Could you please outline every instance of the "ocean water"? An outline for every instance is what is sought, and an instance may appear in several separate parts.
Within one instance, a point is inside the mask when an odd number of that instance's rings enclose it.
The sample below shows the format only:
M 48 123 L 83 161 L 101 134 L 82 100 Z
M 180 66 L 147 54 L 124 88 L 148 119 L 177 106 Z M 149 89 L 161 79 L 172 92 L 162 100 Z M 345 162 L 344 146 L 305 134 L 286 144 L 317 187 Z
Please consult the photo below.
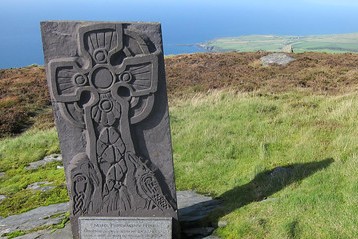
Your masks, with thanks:
M 199 52 L 204 50 L 191 44 L 205 42 L 214 38 L 256 34 L 303 35 L 332 34 L 358 32 L 358 3 L 348 0 L 335 1 L 331 0 L 322 1 L 318 0 L 295 0 L 291 1 L 277 0 L 266 1 L 262 0 L 247 0 L 237 1 L 231 0 L 215 1 L 209 0 L 205 1 L 201 0 L 192 1 L 184 0 L 175 2 L 156 0 L 149 1 L 139 0 L 125 1 L 105 0 L 101 1 L 81 0 L 72 1 L 66 0 L 38 0 L 34 1 L 22 0 L 1 0 L 0 5 L 0 68 L 22 67 L 32 64 L 43 64 L 43 58 L 40 29 L 40 21 L 49 20 L 81 20 L 104 21 L 138 21 L 161 22 L 163 34 L 164 50 L 165 55 Z

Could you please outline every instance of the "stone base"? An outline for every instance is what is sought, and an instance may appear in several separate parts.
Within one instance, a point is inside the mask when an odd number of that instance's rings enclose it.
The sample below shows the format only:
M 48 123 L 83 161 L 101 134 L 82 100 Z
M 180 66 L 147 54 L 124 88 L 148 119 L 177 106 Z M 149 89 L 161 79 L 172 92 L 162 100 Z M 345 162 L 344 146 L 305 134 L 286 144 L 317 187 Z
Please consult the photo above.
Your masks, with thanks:
M 172 218 L 162 217 L 91 217 L 79 217 L 79 227 L 80 239 L 151 239 L 172 239 Z

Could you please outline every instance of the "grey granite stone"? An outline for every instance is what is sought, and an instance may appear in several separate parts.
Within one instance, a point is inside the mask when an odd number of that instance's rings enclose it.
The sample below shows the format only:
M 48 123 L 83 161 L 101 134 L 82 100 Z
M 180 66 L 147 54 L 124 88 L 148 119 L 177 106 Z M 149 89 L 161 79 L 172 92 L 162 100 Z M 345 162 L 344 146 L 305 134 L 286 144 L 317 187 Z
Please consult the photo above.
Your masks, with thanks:
M 44 159 L 34 162 L 29 163 L 29 166 L 26 167 L 27 170 L 32 170 L 37 169 L 42 166 L 46 165 L 48 163 L 56 161 L 62 161 L 62 156 L 59 154 L 53 154 L 46 156 Z
M 181 225 L 189 225 L 193 226 L 197 224 L 201 224 L 203 219 L 212 211 L 219 206 L 220 202 L 218 200 L 214 200 L 210 197 L 198 194 L 193 191 L 181 191 L 178 195 L 179 218 Z
M 74 238 L 78 238 L 78 220 L 79 216 L 126 217 L 170 217 L 177 221 L 177 210 L 173 168 L 166 88 L 160 23 L 75 22 L 53 21 L 41 23 L 46 72 L 59 136 L 68 190 L 70 192 L 71 220 Z
M 214 235 L 210 235 L 210 236 L 203 237 L 202 239 L 220 239 L 220 238 Z
M 41 231 L 37 231 L 32 233 L 26 234 L 22 236 L 16 237 L 16 239 L 38 239 L 43 238 L 45 234 L 49 233 L 49 231 L 47 230 L 39 230 Z
M 62 221 L 64 217 L 64 213 L 68 212 L 69 204 L 67 203 L 60 203 L 62 204 L 57 204 L 44 207 L 40 207 L 19 215 L 14 215 L 4 218 L 0 219 L 0 237 L 5 233 L 14 232 L 12 231 L 21 230 L 26 231 L 42 226 L 46 226 L 58 224 Z M 54 217 L 55 214 L 58 217 Z
M 65 227 L 63 229 L 59 229 L 55 231 L 48 232 L 48 233 L 43 235 L 38 239 L 72 239 L 73 237 L 72 238 L 71 224 L 69 223 L 67 223 Z
M 260 58 L 261 61 L 264 66 L 266 66 L 274 64 L 283 65 L 283 66 L 286 65 L 291 62 L 295 60 L 295 59 L 291 57 L 284 53 L 272 53 L 270 54 Z
M 5 172 L 0 172 L 0 178 L 4 177 L 5 176 Z
M 214 227 L 201 227 L 199 228 L 190 228 L 185 230 L 184 238 L 202 238 L 208 236 L 210 236 L 215 229 Z
M 208 215 L 215 209 L 220 206 L 220 202 L 208 196 L 200 195 L 193 191 L 182 191 L 178 193 L 178 206 L 179 222 L 180 220 L 182 238 L 204 238 L 210 235 L 215 229 L 212 222 L 207 219 Z
M 55 186 L 51 186 L 52 183 L 47 181 L 43 181 L 45 182 L 36 182 L 32 184 L 28 185 L 26 189 L 34 190 L 36 191 L 40 191 L 44 192 L 52 190 L 52 189 L 56 187 Z
M 67 223 L 63 229 L 51 230 L 42 230 L 35 232 L 30 233 L 19 237 L 16 237 L 16 239 L 72 239 L 71 223 Z
M 6 200 L 6 195 L 0 195 L 0 202 L 4 200 L 5 198 Z
M 219 229 L 220 227 L 224 227 L 227 226 L 228 222 L 227 221 L 219 220 L 218 223 L 217 227 L 218 225 Z

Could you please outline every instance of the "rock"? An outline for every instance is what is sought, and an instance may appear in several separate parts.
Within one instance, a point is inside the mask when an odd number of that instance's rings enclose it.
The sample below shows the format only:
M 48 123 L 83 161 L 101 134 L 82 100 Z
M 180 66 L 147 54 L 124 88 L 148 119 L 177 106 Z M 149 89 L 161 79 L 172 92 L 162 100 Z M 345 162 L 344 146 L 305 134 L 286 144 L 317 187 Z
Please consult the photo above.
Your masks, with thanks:
M 181 223 L 183 238 L 192 239 L 196 238 L 211 239 L 219 239 L 218 237 L 210 235 L 215 229 L 213 226 L 203 225 L 206 217 L 212 210 L 219 206 L 219 201 L 214 200 L 210 197 L 204 196 L 192 191 L 182 191 L 177 192 L 179 219 Z M 63 214 L 56 218 L 51 218 L 55 215 L 67 212 L 69 209 L 69 203 L 63 203 L 61 204 L 56 204 L 45 207 L 41 207 L 22 214 L 12 216 L 2 219 L 0 217 L 0 235 L 18 230 L 30 230 L 40 226 L 49 225 L 54 225 L 60 223 L 63 218 Z M 42 230 L 24 235 L 16 238 L 23 239 L 71 239 L 72 235 L 70 223 L 67 223 L 63 229 L 51 230 Z
M 219 201 L 214 200 L 210 197 L 198 194 L 192 191 L 182 191 L 177 193 L 179 220 L 181 225 L 186 224 L 190 224 L 192 225 L 196 223 L 200 223 L 209 213 L 219 206 Z
M 186 229 L 185 232 L 185 237 L 183 238 L 202 238 L 208 236 L 210 236 L 215 229 L 214 227 L 202 227 L 200 228 L 194 228 Z
M 36 239 L 43 238 L 43 236 L 48 232 L 45 230 L 41 230 L 36 232 L 35 232 L 23 235 L 23 236 L 16 237 L 16 239 Z
M 219 237 L 212 235 L 208 236 L 201 239 L 221 239 Z
M 283 53 L 274 53 L 270 54 L 260 58 L 261 62 L 264 66 L 267 66 L 273 64 L 284 65 L 282 66 L 286 65 L 291 62 L 295 60 L 295 59 Z
M 5 176 L 5 172 L 0 172 L 0 178 L 4 177 Z
M 179 221 L 181 226 L 182 234 L 182 238 L 202 238 L 211 234 L 215 229 L 212 224 L 212 223 L 206 220 L 209 213 L 219 206 L 219 200 L 214 200 L 210 197 L 198 194 L 192 191 L 182 191 L 177 193 Z
M 218 227 L 221 228 L 227 226 L 228 222 L 227 221 L 223 221 L 222 220 L 218 221 Z
M 6 198 L 6 196 L 4 195 L 0 195 L 0 202 Z
M 58 229 L 54 231 L 52 230 L 43 230 L 39 231 L 24 235 L 25 236 L 16 237 L 16 239 L 70 239 L 74 238 L 72 236 L 71 227 L 70 223 L 67 223 L 65 227 L 62 229 Z
M 41 237 L 39 239 L 72 239 L 73 237 L 72 238 L 71 224 L 69 223 L 67 223 L 65 227 L 62 229 L 57 230 Z
M 56 187 L 54 186 L 43 186 L 45 185 L 49 185 L 53 183 L 45 181 L 43 182 L 36 182 L 32 184 L 28 185 L 26 189 L 28 189 L 32 190 L 45 192 L 53 189 L 54 188 Z
M 56 161 L 62 162 L 62 158 L 61 154 L 52 154 L 47 156 L 43 159 L 35 162 L 30 163 L 29 166 L 26 167 L 27 170 L 32 170 L 37 169 L 42 166 L 46 165 L 48 163 Z
M 45 226 L 55 225 L 60 223 L 63 219 L 65 214 L 69 209 L 69 203 L 63 203 L 42 207 L 40 207 L 19 215 L 13 215 L 6 218 L 0 219 L 0 237 L 5 233 L 13 232 L 19 230 L 27 231 L 38 227 Z M 55 218 L 54 215 L 59 215 Z

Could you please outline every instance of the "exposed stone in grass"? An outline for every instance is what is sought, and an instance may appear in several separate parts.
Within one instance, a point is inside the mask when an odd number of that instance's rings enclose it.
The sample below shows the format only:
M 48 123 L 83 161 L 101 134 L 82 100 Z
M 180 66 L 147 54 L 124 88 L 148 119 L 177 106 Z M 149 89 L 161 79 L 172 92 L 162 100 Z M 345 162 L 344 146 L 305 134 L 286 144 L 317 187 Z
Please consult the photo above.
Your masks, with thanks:
M 211 234 L 215 229 L 211 222 L 205 220 L 210 212 L 219 206 L 219 201 L 214 200 L 210 197 L 198 194 L 192 191 L 182 191 L 177 193 L 179 219 L 182 231 L 183 238 L 202 238 Z
M 44 237 L 42 237 L 43 235 L 46 231 L 47 230 L 39 230 L 41 231 L 37 231 L 32 233 L 26 234 L 22 236 L 16 237 L 16 239 L 39 239 Z
M 203 236 L 210 236 L 213 232 L 216 229 L 213 227 L 203 227 L 199 228 L 191 228 L 183 230 L 185 234 L 185 237 L 183 238 L 203 238 Z
M 26 167 L 27 170 L 31 170 L 38 169 L 38 168 L 47 164 L 51 162 L 57 161 L 61 162 L 62 160 L 62 155 L 60 154 L 52 154 L 45 157 L 41 160 L 34 162 L 30 163 L 29 166 Z
M 218 227 L 221 228 L 219 227 L 223 227 L 227 226 L 228 222 L 223 220 L 219 220 L 218 223 Z
M 198 194 L 193 191 L 182 191 L 177 193 L 177 197 L 179 212 L 178 210 L 179 215 L 179 219 L 181 223 L 185 223 L 192 224 L 201 220 L 204 218 L 219 205 L 219 201 L 214 200 L 210 197 Z
M 69 203 L 62 203 L 60 204 L 56 204 L 44 207 L 40 207 L 22 214 L 17 215 L 13 215 L 6 218 L 0 219 L 0 238 L 3 234 L 21 230 L 24 231 L 28 231 L 38 227 L 55 225 L 60 223 L 64 218 L 67 211 L 69 207 Z
M 4 195 L 0 195 L 0 202 L 5 199 L 6 199 L 6 196 Z
M 5 172 L 0 172 L 0 178 L 4 177 L 5 176 Z
M 28 185 L 26 189 L 34 190 L 36 191 L 40 191 L 44 192 L 52 190 L 52 189 L 56 187 L 54 186 L 49 186 L 53 183 L 45 181 L 43 182 L 36 182 L 32 184 Z
M 265 66 L 272 65 L 270 64 L 286 65 L 291 62 L 295 60 L 295 59 L 291 57 L 286 54 L 282 53 L 274 53 L 270 54 L 260 58 L 262 64 Z

